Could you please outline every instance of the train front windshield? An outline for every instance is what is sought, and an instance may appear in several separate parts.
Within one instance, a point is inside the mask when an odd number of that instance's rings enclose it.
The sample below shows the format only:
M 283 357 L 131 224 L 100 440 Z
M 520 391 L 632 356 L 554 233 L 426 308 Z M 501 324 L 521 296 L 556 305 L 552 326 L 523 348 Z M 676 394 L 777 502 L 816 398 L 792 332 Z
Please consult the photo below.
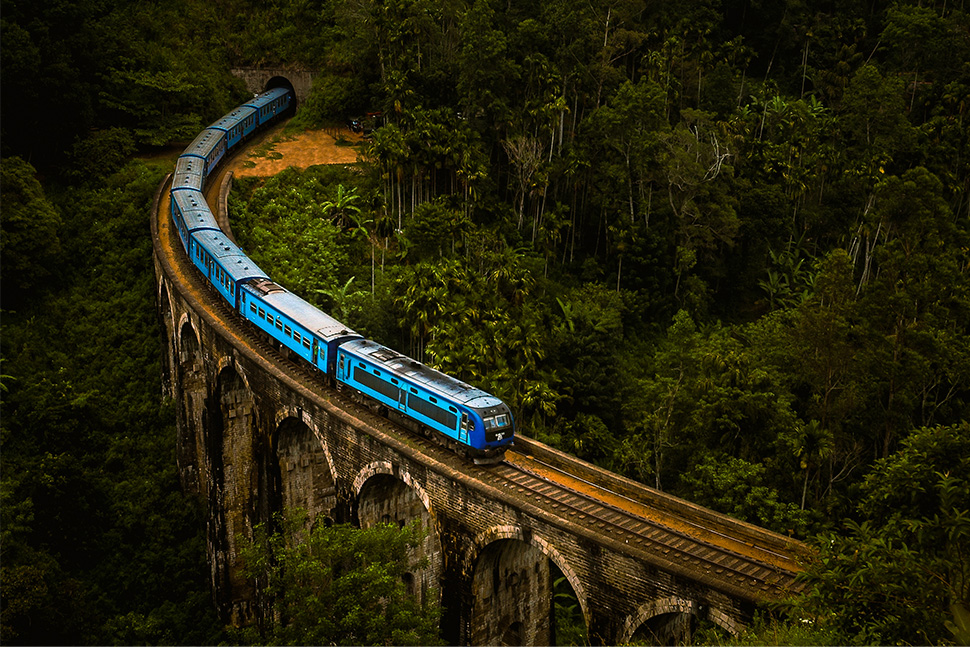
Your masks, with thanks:
M 512 435 L 512 419 L 509 412 L 483 417 L 486 443 L 490 443 L 504 440 Z

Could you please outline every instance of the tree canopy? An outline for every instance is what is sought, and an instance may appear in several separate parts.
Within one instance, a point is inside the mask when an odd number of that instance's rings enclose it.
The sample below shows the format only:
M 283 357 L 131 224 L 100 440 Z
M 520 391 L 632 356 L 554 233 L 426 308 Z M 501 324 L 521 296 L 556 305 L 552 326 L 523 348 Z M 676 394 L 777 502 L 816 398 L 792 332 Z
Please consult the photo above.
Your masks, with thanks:
M 438 634 L 439 609 L 436 602 L 418 603 L 407 589 L 406 575 L 421 565 L 409 558 L 409 550 L 420 544 L 422 532 L 416 524 L 403 528 L 386 524 L 360 530 L 346 524 L 330 525 L 322 523 L 308 526 L 306 518 L 291 510 L 286 517 L 280 515 L 275 520 L 275 532 L 267 522 L 256 527 L 254 540 L 242 551 L 248 575 L 265 588 L 265 593 L 276 601 L 270 616 L 256 629 L 239 634 L 255 644 L 380 645 L 428 645 L 441 644 Z

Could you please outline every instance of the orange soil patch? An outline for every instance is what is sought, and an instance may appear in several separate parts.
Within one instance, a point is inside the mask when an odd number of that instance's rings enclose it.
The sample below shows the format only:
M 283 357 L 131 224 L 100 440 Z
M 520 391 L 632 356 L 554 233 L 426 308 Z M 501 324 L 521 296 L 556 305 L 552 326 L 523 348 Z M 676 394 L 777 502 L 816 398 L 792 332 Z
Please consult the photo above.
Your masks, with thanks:
M 290 167 L 304 169 L 310 166 L 325 164 L 354 164 L 358 158 L 359 147 L 362 137 L 346 128 L 307 131 L 296 134 L 282 134 L 282 126 L 277 126 L 271 130 L 257 143 L 231 159 L 226 169 L 233 172 L 235 177 L 271 177 Z M 343 144 L 338 144 L 338 139 L 344 140 Z

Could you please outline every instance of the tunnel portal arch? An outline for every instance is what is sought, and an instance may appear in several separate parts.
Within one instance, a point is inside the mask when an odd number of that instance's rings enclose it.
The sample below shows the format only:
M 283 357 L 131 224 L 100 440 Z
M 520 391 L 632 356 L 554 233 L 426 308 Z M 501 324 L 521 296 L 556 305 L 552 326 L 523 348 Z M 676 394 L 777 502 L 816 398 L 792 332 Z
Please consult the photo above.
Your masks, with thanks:
M 298 104 L 306 101 L 314 78 L 320 73 L 315 70 L 308 70 L 273 68 L 235 68 L 229 71 L 236 77 L 243 81 L 248 92 L 257 94 L 276 87 L 287 87 L 292 90 Z
M 292 82 L 287 77 L 279 75 L 281 76 L 272 76 L 266 83 L 262 91 L 267 91 L 278 88 L 285 88 L 292 92 L 296 101 L 296 91 Z

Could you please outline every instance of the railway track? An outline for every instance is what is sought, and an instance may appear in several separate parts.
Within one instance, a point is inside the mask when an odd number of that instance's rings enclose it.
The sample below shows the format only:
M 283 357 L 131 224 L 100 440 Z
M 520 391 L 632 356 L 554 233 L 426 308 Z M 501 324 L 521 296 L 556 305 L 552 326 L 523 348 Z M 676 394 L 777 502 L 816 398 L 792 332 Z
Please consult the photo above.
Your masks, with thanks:
M 712 585 L 749 599 L 777 598 L 797 588 L 798 558 L 808 553 L 806 548 L 797 542 L 663 494 L 604 471 L 523 437 L 501 464 L 485 467 L 462 461 L 436 443 L 404 429 L 379 416 L 327 384 L 305 364 L 290 359 L 247 325 L 209 286 L 186 257 L 168 216 L 168 195 L 164 192 L 158 210 L 158 241 L 176 277 L 237 344 L 245 345 L 302 387 L 407 445 L 416 446 L 431 459 L 459 468 L 472 478 L 545 512 L 548 518 L 567 528 L 581 528 L 599 535 L 620 549 L 677 572 L 688 573 Z
M 508 488 L 515 489 L 519 495 L 539 500 L 563 516 L 636 549 L 704 574 L 709 578 L 730 581 L 737 586 L 772 597 L 778 597 L 792 587 L 798 566 L 790 557 L 764 548 L 742 544 L 724 533 L 707 527 L 692 519 L 682 519 L 661 521 L 653 515 L 639 514 L 634 510 L 642 504 L 618 493 L 585 480 L 577 481 L 575 476 L 537 458 L 515 452 L 491 474 L 505 480 Z M 617 496 L 634 505 L 616 505 Z

